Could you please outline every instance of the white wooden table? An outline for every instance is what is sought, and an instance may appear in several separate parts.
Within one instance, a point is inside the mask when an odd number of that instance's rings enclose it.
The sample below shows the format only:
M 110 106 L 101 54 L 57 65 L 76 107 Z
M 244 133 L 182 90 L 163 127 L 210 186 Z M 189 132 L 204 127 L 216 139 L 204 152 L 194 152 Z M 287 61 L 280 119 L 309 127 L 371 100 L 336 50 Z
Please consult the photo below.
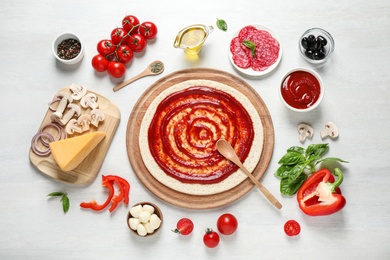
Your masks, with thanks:
M 101 1 L 25 1 L 5 0 L 0 3 L 0 53 L 1 89 L 0 118 L 1 122 L 0 151 L 0 259 L 143 259 L 239 259 L 309 259 L 387 259 L 390 252 L 389 160 L 390 156 L 390 76 L 389 72 L 390 48 L 390 2 L 386 0 L 299 1 L 196 1 Z M 176 207 L 157 198 L 142 185 L 131 168 L 127 155 L 125 137 L 128 118 L 137 99 L 158 78 L 181 69 L 193 67 L 206 67 L 220 69 L 243 78 L 261 95 L 271 114 L 275 131 L 275 147 L 271 162 L 261 182 L 284 204 L 281 211 L 275 210 L 256 188 L 234 203 L 219 208 L 206 210 L 192 210 Z M 122 118 L 98 177 L 89 186 L 79 187 L 59 182 L 43 175 L 30 164 L 28 157 L 31 139 L 39 127 L 47 108 L 47 103 L 59 89 L 72 83 L 82 84 L 112 100 L 120 108 Z M 344 166 L 345 179 L 341 187 L 348 203 L 340 213 L 325 217 L 307 217 L 299 210 L 295 197 L 282 197 L 279 191 L 279 180 L 274 175 L 278 161 L 288 147 L 299 144 L 296 127 L 303 120 L 315 128 L 315 136 L 304 144 L 327 142 L 331 145 L 328 156 L 340 157 L 351 162 Z M 126 80 L 141 72 L 152 60 L 159 59 L 165 63 L 165 71 L 161 76 L 144 78 L 115 93 L 111 90 L 118 81 L 94 73 L 91 64 L 99 40 L 109 37 L 111 30 L 119 26 L 122 18 L 128 14 L 135 14 L 141 21 L 151 20 L 157 24 L 159 31 L 156 41 L 148 46 L 145 53 L 136 56 L 126 75 Z M 332 58 L 318 73 L 322 76 L 327 92 L 319 109 L 307 114 L 298 114 L 287 110 L 279 99 L 277 88 L 284 74 L 290 69 L 301 66 L 310 67 L 298 53 L 298 38 L 304 31 L 312 27 L 320 27 L 329 31 L 335 39 L 336 47 Z M 164 222 L 161 232 L 149 239 L 136 237 L 128 231 L 125 220 L 128 208 L 121 206 L 111 215 L 106 211 L 99 213 L 81 210 L 78 204 L 91 198 L 104 199 L 100 175 L 110 173 L 125 176 L 131 183 L 130 204 L 149 200 L 160 206 L 164 214 Z M 231 37 L 238 29 L 249 24 L 261 24 L 270 28 L 279 35 L 283 49 L 283 57 L 280 65 L 272 75 L 261 79 L 245 78 L 238 74 L 231 65 L 227 54 Z M 176 33 L 185 26 L 196 23 L 215 25 L 217 17 L 223 19 L 228 23 L 228 31 L 224 32 L 216 28 L 207 40 L 198 60 L 187 61 L 182 50 L 172 48 Z M 56 61 L 51 51 L 51 45 L 55 35 L 68 31 L 74 32 L 81 37 L 86 49 L 85 57 L 77 67 L 66 67 Z M 233 236 L 221 237 L 221 244 L 215 249 L 207 249 L 201 240 L 206 227 L 216 228 L 216 219 L 224 212 L 234 213 L 239 221 L 239 229 Z M 181 237 L 171 232 L 180 217 L 190 217 L 195 223 L 195 231 L 189 237 Z M 337 140 L 321 139 L 319 133 L 327 121 L 333 121 L 340 128 L 340 136 Z M 51 191 L 66 191 L 72 203 L 69 212 L 65 215 L 58 200 L 45 197 Z M 296 219 L 303 229 L 298 237 L 291 238 L 284 235 L 283 226 L 288 219 Z

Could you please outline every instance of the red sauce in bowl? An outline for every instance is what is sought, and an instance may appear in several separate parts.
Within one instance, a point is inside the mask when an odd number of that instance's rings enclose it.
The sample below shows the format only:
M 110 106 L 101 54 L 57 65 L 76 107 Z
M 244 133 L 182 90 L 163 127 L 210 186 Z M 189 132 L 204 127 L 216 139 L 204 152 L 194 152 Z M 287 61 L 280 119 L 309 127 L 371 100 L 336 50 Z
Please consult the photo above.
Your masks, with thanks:
M 282 96 L 286 103 L 292 107 L 298 109 L 306 109 L 312 107 L 318 100 L 320 96 L 321 92 L 320 83 L 318 79 L 314 75 L 309 72 L 305 71 L 294 71 L 285 77 L 283 81 L 281 86 L 281 90 Z

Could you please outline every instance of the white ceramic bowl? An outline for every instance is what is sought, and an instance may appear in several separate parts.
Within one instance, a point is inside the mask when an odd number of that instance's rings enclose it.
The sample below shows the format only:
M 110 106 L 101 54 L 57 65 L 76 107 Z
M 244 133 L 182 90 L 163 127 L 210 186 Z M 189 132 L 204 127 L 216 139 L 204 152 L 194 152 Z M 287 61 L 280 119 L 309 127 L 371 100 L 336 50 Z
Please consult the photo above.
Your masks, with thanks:
M 81 40 L 78 36 L 73 33 L 62 33 L 55 38 L 52 45 L 52 49 L 53 53 L 56 58 L 56 59 L 65 64 L 75 64 L 81 61 L 84 55 L 84 46 Z M 63 40 L 67 40 L 65 39 L 75 39 L 79 41 L 81 45 L 81 47 L 80 51 L 78 55 L 72 59 L 63 59 L 58 56 L 57 51 L 58 46 Z
M 323 82 L 321 78 L 318 73 L 311 69 L 305 68 L 295 68 L 287 72 L 283 78 L 279 87 L 279 95 L 282 101 L 286 107 L 293 111 L 298 112 L 307 112 L 313 110 L 319 106 L 324 96 L 324 87 Z M 312 98 L 313 96 L 310 91 L 306 91 L 311 89 L 312 84 L 318 84 L 319 90 L 319 94 L 317 98 Z M 295 98 L 294 102 L 287 102 L 285 96 L 290 94 L 290 101 L 292 96 Z M 290 84 L 288 94 L 283 90 L 286 86 L 287 80 Z

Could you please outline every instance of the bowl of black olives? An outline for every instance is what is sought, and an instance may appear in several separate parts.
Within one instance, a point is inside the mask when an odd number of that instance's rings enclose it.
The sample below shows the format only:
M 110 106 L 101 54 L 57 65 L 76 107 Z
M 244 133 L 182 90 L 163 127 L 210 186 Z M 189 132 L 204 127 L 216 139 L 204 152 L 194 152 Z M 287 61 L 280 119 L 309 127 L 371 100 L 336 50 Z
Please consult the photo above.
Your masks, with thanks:
M 330 33 L 320 28 L 311 28 L 302 35 L 299 40 L 299 49 L 302 56 L 306 61 L 314 65 L 318 66 L 322 66 L 329 58 L 334 50 L 334 40 Z

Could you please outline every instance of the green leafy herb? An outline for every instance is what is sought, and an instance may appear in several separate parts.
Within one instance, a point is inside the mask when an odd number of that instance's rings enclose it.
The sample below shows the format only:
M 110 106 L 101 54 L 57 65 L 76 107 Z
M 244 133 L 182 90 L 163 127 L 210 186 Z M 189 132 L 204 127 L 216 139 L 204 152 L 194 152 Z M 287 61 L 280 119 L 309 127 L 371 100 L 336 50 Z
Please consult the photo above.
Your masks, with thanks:
M 219 29 L 223 31 L 227 31 L 227 24 L 223 19 L 219 19 L 217 18 L 216 24 Z
M 255 52 L 256 48 L 256 44 L 251 41 L 247 40 L 246 40 L 241 43 L 252 51 L 251 52 L 251 53 L 254 58 L 256 56 Z
M 46 196 L 53 197 L 61 197 L 60 203 L 61 202 L 62 202 L 63 210 L 65 214 L 69 209 L 70 205 L 69 197 L 68 199 L 67 193 L 61 192 L 53 192 L 49 194 Z
M 282 194 L 291 196 L 295 194 L 301 186 L 308 176 L 316 171 L 315 166 L 322 162 L 336 162 L 347 163 L 349 162 L 338 158 L 332 157 L 320 159 L 328 152 L 329 148 L 328 144 L 312 144 L 305 149 L 299 146 L 295 146 L 288 148 L 286 154 L 279 160 L 278 164 L 280 164 L 279 168 L 276 170 L 275 175 L 281 179 L 280 186 L 280 190 Z

